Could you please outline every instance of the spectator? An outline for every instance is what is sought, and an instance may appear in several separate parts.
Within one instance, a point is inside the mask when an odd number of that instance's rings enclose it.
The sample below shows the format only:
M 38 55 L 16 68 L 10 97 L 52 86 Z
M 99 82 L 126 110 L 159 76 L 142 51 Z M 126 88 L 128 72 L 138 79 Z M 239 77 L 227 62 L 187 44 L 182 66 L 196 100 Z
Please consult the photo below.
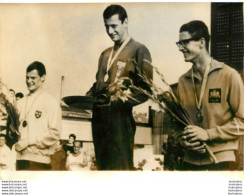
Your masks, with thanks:
M 15 98 L 16 96 L 16 100 L 18 100 L 24 97 L 23 93 L 19 92 L 17 94 L 16 92 Z
M 86 168 L 88 164 L 88 160 L 86 154 L 86 153 L 81 151 L 82 145 L 82 143 L 76 140 L 76 141 L 73 142 L 73 153 L 69 154 L 66 160 L 66 169 L 70 171 L 77 170 L 84 170 L 85 166 Z
M 9 89 L 10 94 L 9 101 L 14 104 L 16 104 L 16 102 L 15 91 L 13 89 Z
M 7 145 L 6 144 L 6 136 L 4 134 L 0 134 L 0 170 L 3 170 L 10 171 L 14 170 L 14 166 L 15 164 L 13 160 L 13 156 L 11 151 Z
M 68 143 L 64 144 L 63 149 L 65 152 L 66 156 L 70 154 L 71 153 L 73 153 L 73 143 L 76 139 L 76 135 L 74 134 L 70 134 L 69 137 Z
M 0 105 L 0 133 L 5 133 L 6 135 L 6 128 L 8 116 L 6 109 L 4 105 L 4 99 L 3 101 L 1 96 Z

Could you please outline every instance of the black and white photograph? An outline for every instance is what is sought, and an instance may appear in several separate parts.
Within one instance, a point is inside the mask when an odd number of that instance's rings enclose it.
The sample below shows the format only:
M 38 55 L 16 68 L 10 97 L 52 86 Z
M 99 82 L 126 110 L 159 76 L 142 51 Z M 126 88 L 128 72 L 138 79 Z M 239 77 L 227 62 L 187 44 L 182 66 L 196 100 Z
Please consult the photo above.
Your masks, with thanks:
M 197 186 L 203 186 L 196 194 L 206 194 L 212 186 L 218 188 L 223 181 L 225 187 L 213 193 L 228 194 L 228 181 L 244 181 L 243 167 L 244 157 L 244 94 L 243 35 L 243 2 L 98 2 L 88 3 L 0 3 L 0 171 L 0 180 L 33 180 L 32 185 L 39 181 L 59 189 L 45 192 L 67 194 L 72 187 L 81 191 L 89 189 L 92 195 L 101 191 L 113 194 L 111 189 L 104 191 L 110 181 L 112 186 L 116 186 L 116 194 L 126 193 L 122 186 L 141 189 L 130 191 L 139 194 L 180 192 L 178 188 L 185 188 L 186 180 L 198 182 Z M 190 184 L 188 194 L 193 193 L 194 184 Z M 44 188 L 33 194 L 43 194 Z M 84 183 L 84 190 L 77 187 Z M 60 184 L 52 184 L 54 180 Z M 146 184 L 145 179 L 151 181 Z M 121 181 L 126 183 L 117 184 Z

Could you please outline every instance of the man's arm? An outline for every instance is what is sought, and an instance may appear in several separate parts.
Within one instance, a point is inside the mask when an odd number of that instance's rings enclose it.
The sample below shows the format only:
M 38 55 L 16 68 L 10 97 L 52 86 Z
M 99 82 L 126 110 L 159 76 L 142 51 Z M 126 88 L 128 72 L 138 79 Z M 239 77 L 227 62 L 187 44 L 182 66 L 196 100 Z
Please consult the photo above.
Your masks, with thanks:
M 96 82 L 94 82 L 92 86 L 88 91 L 86 94 L 86 96 L 90 96 L 94 97 L 96 92 L 96 88 L 97 82 L 99 76 L 100 68 L 101 63 L 102 65 L 102 61 L 104 53 L 104 52 L 100 55 L 98 63 L 98 69 L 96 75 Z
M 232 140 L 237 138 L 242 135 L 244 135 L 244 88 L 242 80 L 240 76 L 237 72 L 233 72 L 230 77 L 229 96 L 227 101 L 228 101 L 230 107 L 230 111 L 232 112 L 234 116 L 233 119 L 224 124 L 220 126 L 214 127 L 216 128 L 207 129 L 208 134 L 210 138 L 210 140 L 218 139 L 227 140 Z
M 139 47 L 138 47 L 136 51 L 135 59 L 135 63 L 132 63 L 135 65 L 136 69 L 136 74 L 140 73 L 140 74 L 145 76 L 148 80 L 152 80 L 153 78 L 153 70 L 152 66 L 147 62 L 152 62 L 151 56 L 149 50 L 143 45 Z M 137 101 L 130 99 L 126 102 L 131 106 L 135 106 L 140 104 L 143 103 L 148 100 L 148 97 L 140 92 L 136 90 L 131 90 L 132 94 L 131 93 L 131 97 L 137 100 Z M 135 85 L 141 85 L 140 84 L 140 82 L 137 83 L 137 81 L 135 81 Z M 136 77 L 137 77 L 137 75 L 133 75 Z M 133 81 L 133 78 L 132 79 Z
M 60 138 L 61 132 L 62 117 L 61 110 L 60 106 L 58 102 L 53 102 L 51 106 L 50 104 L 49 107 L 47 111 L 48 117 L 47 115 L 48 127 L 48 132 L 45 132 L 43 136 L 39 138 L 37 138 L 36 143 L 37 147 L 42 148 L 46 148 L 46 147 L 54 145 Z

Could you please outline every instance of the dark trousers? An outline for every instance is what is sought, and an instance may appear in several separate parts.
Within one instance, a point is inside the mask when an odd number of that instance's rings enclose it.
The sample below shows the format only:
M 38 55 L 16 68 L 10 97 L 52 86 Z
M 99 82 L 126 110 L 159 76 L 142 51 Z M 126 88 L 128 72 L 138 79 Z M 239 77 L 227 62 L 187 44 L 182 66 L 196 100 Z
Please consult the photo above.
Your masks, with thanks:
M 17 160 L 16 166 L 17 166 L 16 168 L 17 170 L 28 171 L 28 170 L 33 171 L 46 171 L 51 170 L 51 165 L 49 164 L 41 163 L 32 161 L 24 160 Z
M 235 167 L 236 163 L 235 162 L 231 162 L 227 161 L 228 162 L 222 162 L 214 164 L 202 165 L 196 165 L 185 162 L 183 162 L 182 169 L 180 170 L 187 171 L 231 171 L 235 170 L 236 166 Z
M 95 149 L 96 163 L 99 170 L 133 170 L 133 151 L 135 130 L 136 126 L 132 114 L 132 108 L 119 107 L 96 107 L 96 105 L 93 109 L 92 130 L 94 146 Z

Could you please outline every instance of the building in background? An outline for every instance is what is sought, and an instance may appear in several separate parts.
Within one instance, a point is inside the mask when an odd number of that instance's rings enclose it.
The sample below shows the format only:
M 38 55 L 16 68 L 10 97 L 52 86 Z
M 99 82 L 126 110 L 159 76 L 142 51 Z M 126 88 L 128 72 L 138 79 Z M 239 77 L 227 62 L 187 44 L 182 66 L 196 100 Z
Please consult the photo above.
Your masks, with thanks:
M 229 65 L 237 70 L 241 75 L 244 82 L 244 78 L 243 47 L 244 47 L 243 42 L 243 36 L 244 38 L 243 29 L 243 3 L 211 3 L 211 53 L 212 57 Z M 239 151 L 236 155 L 238 159 L 238 164 L 239 170 L 243 170 L 243 166 L 244 156 L 243 157 L 244 149 L 244 139 L 243 135 L 240 139 L 239 147 Z

